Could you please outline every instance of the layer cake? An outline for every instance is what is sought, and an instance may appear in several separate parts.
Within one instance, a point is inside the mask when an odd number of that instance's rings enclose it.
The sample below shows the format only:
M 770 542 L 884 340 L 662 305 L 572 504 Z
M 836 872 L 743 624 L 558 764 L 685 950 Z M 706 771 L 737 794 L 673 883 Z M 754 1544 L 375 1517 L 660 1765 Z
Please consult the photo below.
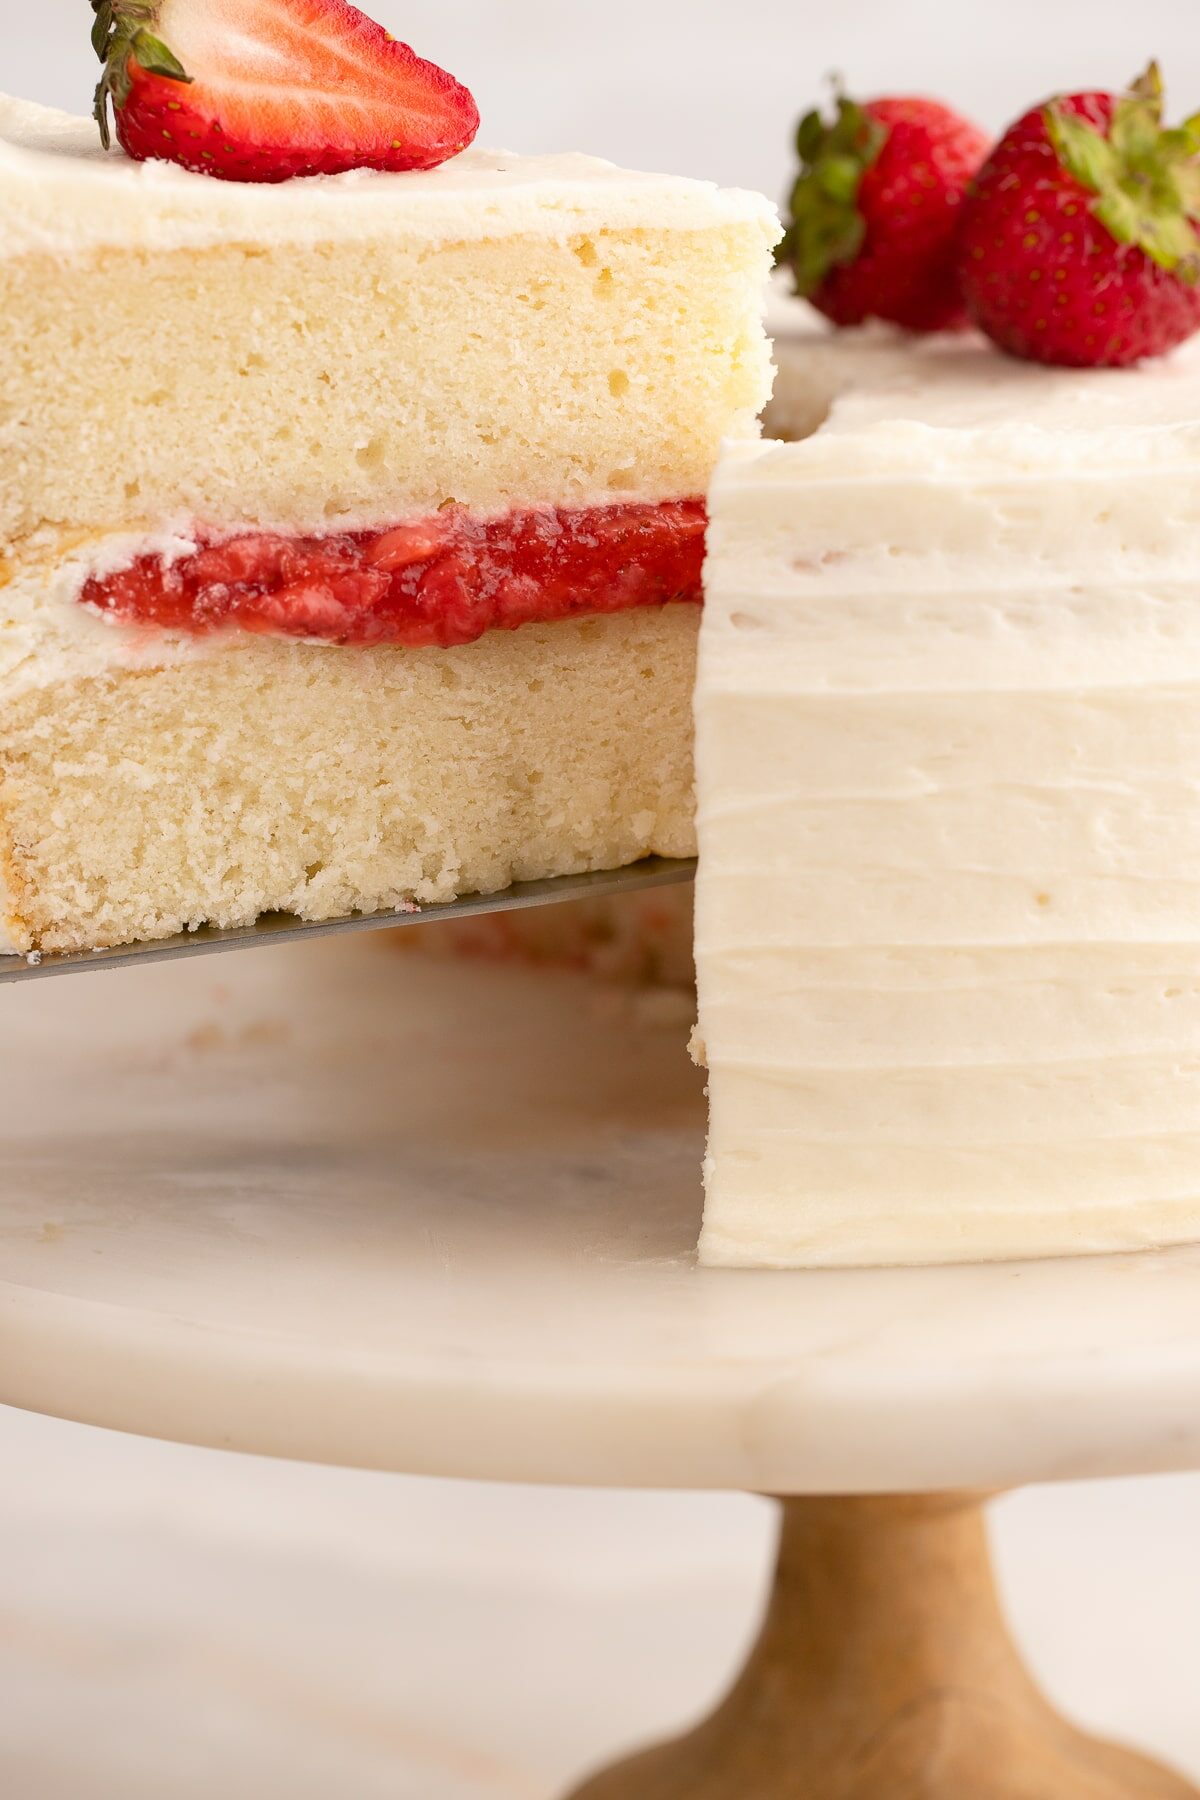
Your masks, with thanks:
M 700 865 L 696 931 L 700 1034 L 710 1072 L 711 1129 L 702 1256 L 710 1263 L 758 1266 L 935 1262 L 1132 1249 L 1200 1238 L 1200 359 L 1194 349 L 1135 371 L 1082 377 L 1010 363 L 970 335 L 915 343 L 876 329 L 835 335 L 813 326 L 782 346 L 775 428 L 810 433 L 802 442 L 730 446 L 714 482 L 697 700 Z
M 685 180 L 631 175 L 585 157 L 525 158 L 471 150 L 431 173 L 351 175 L 241 187 L 99 151 L 91 123 L 8 100 L 0 104 L 0 846 L 7 948 L 66 950 L 169 934 L 205 922 L 235 926 L 273 908 L 317 918 L 501 888 L 513 881 L 693 851 L 691 711 L 706 490 L 722 439 L 752 439 L 771 380 L 760 298 L 778 225 L 766 201 Z

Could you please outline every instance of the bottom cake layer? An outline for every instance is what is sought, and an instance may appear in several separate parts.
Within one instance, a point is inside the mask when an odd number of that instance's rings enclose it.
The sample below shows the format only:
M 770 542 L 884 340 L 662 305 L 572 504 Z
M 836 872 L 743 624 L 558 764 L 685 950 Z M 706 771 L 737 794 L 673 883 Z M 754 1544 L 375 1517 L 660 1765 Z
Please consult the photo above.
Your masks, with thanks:
M 504 889 L 510 882 L 627 864 L 649 854 L 693 855 L 692 707 L 698 610 L 678 605 L 493 633 L 462 649 L 345 649 L 260 638 L 237 640 L 215 655 L 164 668 L 122 671 L 29 691 L 9 703 L 0 761 L 0 830 L 9 950 L 77 950 L 165 936 L 202 923 L 240 926 L 273 909 L 318 919 Z

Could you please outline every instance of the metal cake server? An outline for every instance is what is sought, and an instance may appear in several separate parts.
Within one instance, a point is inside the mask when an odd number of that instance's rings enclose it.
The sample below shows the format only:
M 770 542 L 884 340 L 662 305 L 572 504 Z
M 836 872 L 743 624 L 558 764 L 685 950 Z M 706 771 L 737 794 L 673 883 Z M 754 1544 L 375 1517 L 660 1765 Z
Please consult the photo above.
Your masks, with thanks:
M 250 927 L 229 929 L 204 928 L 166 939 L 88 952 L 0 956 L 0 984 L 89 970 L 109 969 L 272 944 L 292 943 L 312 937 L 367 930 L 387 929 L 524 909 L 588 897 L 606 896 L 684 882 L 694 878 L 695 861 L 651 858 L 625 868 L 515 884 L 503 892 L 405 911 L 354 915 L 330 921 L 306 922 L 288 914 L 266 914 Z

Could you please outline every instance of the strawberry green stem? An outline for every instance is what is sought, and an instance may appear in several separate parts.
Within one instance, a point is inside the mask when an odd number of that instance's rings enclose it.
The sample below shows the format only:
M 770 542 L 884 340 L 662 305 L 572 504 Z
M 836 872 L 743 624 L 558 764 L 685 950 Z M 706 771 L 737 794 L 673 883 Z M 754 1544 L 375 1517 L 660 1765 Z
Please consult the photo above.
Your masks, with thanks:
M 1200 280 L 1200 113 L 1173 130 L 1163 126 L 1163 85 L 1158 63 L 1152 63 L 1144 75 L 1117 101 L 1107 135 L 1057 100 L 1045 110 L 1046 130 L 1063 166 L 1092 196 L 1092 213 L 1117 243 L 1141 249 L 1155 264 L 1193 286 Z
M 863 179 L 880 154 L 888 133 L 864 109 L 835 86 L 835 117 L 829 122 L 815 109 L 801 119 L 796 141 L 801 167 L 791 195 L 787 228 L 777 259 L 793 269 L 799 294 L 811 297 L 834 266 L 853 261 L 862 246 L 866 228 L 857 204 Z
M 131 86 L 129 66 L 131 58 L 146 72 L 187 84 L 192 80 L 170 48 L 151 29 L 157 21 L 158 5 L 148 0 L 91 0 L 95 16 L 91 36 L 92 46 L 105 69 L 94 96 L 94 113 L 105 150 L 111 148 L 110 105 L 118 112 L 127 101 Z

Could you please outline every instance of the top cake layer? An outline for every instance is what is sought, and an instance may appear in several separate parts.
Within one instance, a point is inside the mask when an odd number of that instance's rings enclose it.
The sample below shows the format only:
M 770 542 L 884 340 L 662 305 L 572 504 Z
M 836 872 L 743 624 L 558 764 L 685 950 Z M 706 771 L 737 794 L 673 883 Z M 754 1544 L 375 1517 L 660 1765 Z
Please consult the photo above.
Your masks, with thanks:
M 752 221 L 774 228 L 774 210 L 762 196 L 689 179 L 626 172 L 605 161 L 577 154 L 522 156 L 473 148 L 428 173 L 385 174 L 367 170 L 265 186 L 221 182 L 163 163 L 138 163 L 102 149 L 92 120 L 0 95 L 0 256 L 39 252 L 73 256 L 106 246 L 168 251 L 251 241 L 266 244 L 349 243 L 400 236 L 434 245 L 529 233 L 559 239 L 596 230 L 696 230 Z
M 761 300 L 779 222 L 766 200 L 683 180 L 629 175 L 587 158 L 523 159 L 470 152 L 430 174 L 357 174 L 253 188 L 98 152 L 89 123 L 9 101 L 0 109 L 0 557 L 55 562 L 68 535 L 96 565 L 119 566 L 145 541 L 234 534 L 244 527 L 307 533 L 379 528 L 436 513 L 449 502 L 487 514 L 535 506 L 580 507 L 703 496 L 723 438 L 755 436 L 771 379 Z

